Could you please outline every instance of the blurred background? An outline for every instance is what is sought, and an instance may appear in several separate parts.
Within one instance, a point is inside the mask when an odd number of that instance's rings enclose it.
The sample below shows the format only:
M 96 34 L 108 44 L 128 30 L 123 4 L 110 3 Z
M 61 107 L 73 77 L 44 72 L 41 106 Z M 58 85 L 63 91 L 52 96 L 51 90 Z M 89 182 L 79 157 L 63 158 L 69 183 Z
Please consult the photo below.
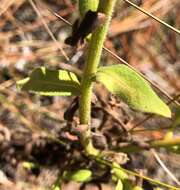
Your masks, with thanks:
M 88 167 L 100 171 L 89 160 L 81 155 L 77 138 L 69 133 L 63 115 L 74 98 L 68 97 L 45 97 L 18 90 L 15 82 L 26 77 L 36 68 L 42 66 L 53 69 L 63 68 L 72 70 L 77 72 L 83 68 L 87 46 L 77 49 L 64 44 L 64 40 L 71 34 L 71 25 L 56 17 L 55 12 L 72 24 L 79 17 L 77 1 L 73 0 L 0 0 L 0 7 L 0 189 L 4 190 L 8 188 L 19 189 L 48 189 L 54 182 L 61 171 L 68 168 Z M 172 97 L 176 97 L 180 92 L 180 36 L 174 32 L 123 1 L 118 1 L 113 16 L 107 39 L 104 45 L 117 55 L 122 58 L 152 81 L 158 85 L 162 90 L 154 89 L 165 102 L 170 102 L 162 91 L 164 91 Z M 92 131 L 100 133 L 108 145 L 116 146 L 128 140 L 122 138 L 121 122 L 129 129 L 138 124 L 132 134 L 133 138 L 145 140 L 162 139 L 168 128 L 176 124 L 175 135 L 179 135 L 180 117 L 180 108 L 175 104 L 171 102 L 172 119 L 166 119 L 158 116 L 154 116 L 144 122 L 143 120 L 149 115 L 133 111 L 125 104 L 108 93 L 101 85 L 97 85 L 95 91 L 99 101 L 98 106 L 92 112 Z M 137 5 L 174 27 L 180 30 L 180 0 L 131 0 Z M 130 155 L 130 163 L 124 167 L 143 171 L 145 175 L 158 179 L 176 186 L 178 182 L 168 175 L 157 162 L 151 151 Z M 180 156 L 161 149 L 159 156 L 179 181 L 180 179 Z M 117 64 L 119 62 L 110 54 L 103 50 L 101 65 Z M 22 166 L 24 161 L 38 163 L 40 167 L 28 170 Z M 65 184 L 64 189 L 78 189 L 78 184 Z M 63 140 L 68 143 L 65 147 L 53 140 L 55 138 Z M 112 189 L 112 184 L 107 180 L 102 189 Z M 102 107 L 106 107 L 109 112 L 105 113 Z M 96 190 L 96 185 L 87 188 Z M 176 98 L 177 104 L 180 99 Z M 70 164 L 70 160 L 75 162 Z

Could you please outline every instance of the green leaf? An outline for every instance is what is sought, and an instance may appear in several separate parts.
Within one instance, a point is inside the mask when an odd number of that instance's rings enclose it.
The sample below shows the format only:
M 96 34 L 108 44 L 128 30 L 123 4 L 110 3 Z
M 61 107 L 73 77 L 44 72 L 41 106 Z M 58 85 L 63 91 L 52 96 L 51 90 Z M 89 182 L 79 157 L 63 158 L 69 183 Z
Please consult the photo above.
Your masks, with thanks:
M 61 190 L 61 187 L 59 185 L 55 185 L 50 189 L 53 190 Z
M 131 108 L 145 112 L 153 113 L 161 115 L 165 117 L 171 117 L 171 112 L 169 108 L 156 94 L 152 89 L 147 81 L 146 81 L 137 73 L 128 67 L 128 66 L 120 64 L 122 65 L 114 65 L 110 66 L 100 67 L 97 73 L 96 74 L 96 80 L 102 83 L 110 92 L 119 97 L 131 107 Z
M 167 149 L 168 151 L 178 154 L 180 154 L 180 145 L 175 145 L 171 147 L 168 147 Z
M 23 167 L 30 170 L 30 169 L 39 168 L 41 167 L 37 164 L 32 162 L 23 162 L 22 165 Z
M 92 172 L 90 170 L 82 169 L 80 170 L 78 170 L 73 172 L 69 172 L 65 171 L 63 176 L 65 180 L 69 181 L 73 181 L 81 183 L 90 181 L 92 176 Z
M 111 173 L 112 174 L 116 176 L 117 178 L 123 181 L 127 179 L 128 179 L 128 175 L 123 171 L 119 165 L 120 164 L 118 164 L 114 162 L 112 166 Z
M 134 186 L 132 190 L 145 190 L 143 188 L 139 186 L 135 186 L 135 188 Z
M 52 185 L 51 190 L 61 190 L 61 187 L 62 181 L 61 177 L 58 177 L 54 184 Z
M 132 182 L 131 184 L 130 180 L 127 179 L 123 181 L 123 188 L 124 186 L 123 190 L 132 190 L 133 189 Z
M 79 81 L 78 80 L 75 74 L 71 72 L 63 70 L 49 70 L 44 67 L 42 67 L 34 70 L 31 74 L 29 78 L 26 78 L 17 82 L 17 87 L 20 89 L 29 91 L 40 95 L 51 96 L 64 96 L 79 95 L 80 89 Z
M 115 190 L 123 190 L 123 185 L 121 180 L 119 179 L 115 188 Z

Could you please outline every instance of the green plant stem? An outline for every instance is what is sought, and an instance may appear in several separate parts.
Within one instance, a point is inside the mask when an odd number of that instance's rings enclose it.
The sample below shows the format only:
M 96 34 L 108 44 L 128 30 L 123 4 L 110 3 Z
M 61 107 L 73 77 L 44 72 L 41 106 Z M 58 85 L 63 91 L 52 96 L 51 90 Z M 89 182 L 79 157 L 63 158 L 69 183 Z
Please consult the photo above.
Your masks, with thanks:
M 80 119 L 80 124 L 84 124 L 89 126 L 88 127 L 86 131 L 82 136 L 83 136 L 81 140 L 84 146 L 87 153 L 90 154 L 97 154 L 97 151 L 93 152 L 92 144 L 90 138 L 90 124 L 91 104 L 92 91 L 93 85 L 91 79 L 92 75 L 96 73 L 99 64 L 102 51 L 103 45 L 108 29 L 109 23 L 111 19 L 111 17 L 116 0 L 101 0 L 99 6 L 98 11 L 103 13 L 106 15 L 106 19 L 102 26 L 100 26 L 93 32 L 89 45 L 86 60 L 85 66 L 82 78 L 81 85 L 81 90 L 80 105 L 79 109 Z
M 177 145 L 180 146 L 180 137 L 176 137 L 178 138 L 174 138 L 165 140 L 157 140 L 149 142 L 149 148 L 159 148 L 163 147 L 165 148 L 175 146 Z M 130 145 L 125 147 L 119 148 L 117 149 L 119 150 L 115 150 L 119 152 L 130 153 L 138 152 L 144 150 L 144 148 L 140 146 L 134 145 Z
M 122 170 L 123 171 L 133 176 L 137 176 L 138 177 L 146 180 L 153 183 L 154 184 L 159 185 L 163 187 L 166 187 L 172 190 L 179 190 L 179 188 L 177 187 L 175 187 L 165 183 L 158 180 L 153 179 L 149 177 L 143 175 L 136 172 L 125 169 L 121 167 L 122 168 L 117 167 L 111 162 L 102 158 L 103 157 L 98 157 L 98 156 L 96 157 L 92 156 L 91 158 L 102 164 L 105 164 L 103 165 L 108 166 L 113 169 L 113 168 Z

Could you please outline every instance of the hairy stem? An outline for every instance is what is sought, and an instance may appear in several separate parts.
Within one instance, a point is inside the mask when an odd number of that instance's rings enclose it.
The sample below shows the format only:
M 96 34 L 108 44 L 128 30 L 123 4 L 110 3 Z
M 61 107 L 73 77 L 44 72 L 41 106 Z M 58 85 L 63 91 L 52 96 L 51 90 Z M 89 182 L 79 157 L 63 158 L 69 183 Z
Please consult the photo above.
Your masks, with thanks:
M 103 46 L 104 41 L 108 30 L 109 24 L 113 10 L 116 0 L 101 0 L 99 4 L 99 6 L 98 11 L 103 13 L 106 15 L 106 19 L 104 24 L 103 25 L 98 27 L 93 33 L 89 44 L 86 60 L 85 66 L 82 78 L 81 85 L 81 89 L 80 106 L 79 110 L 80 116 L 80 124 L 84 124 L 89 126 L 81 139 L 87 153 L 92 154 L 97 154 L 97 152 L 91 149 L 93 149 L 93 148 L 90 137 L 90 128 L 91 108 L 91 103 L 92 91 L 93 85 L 91 79 L 92 75 L 96 73 L 99 64 Z

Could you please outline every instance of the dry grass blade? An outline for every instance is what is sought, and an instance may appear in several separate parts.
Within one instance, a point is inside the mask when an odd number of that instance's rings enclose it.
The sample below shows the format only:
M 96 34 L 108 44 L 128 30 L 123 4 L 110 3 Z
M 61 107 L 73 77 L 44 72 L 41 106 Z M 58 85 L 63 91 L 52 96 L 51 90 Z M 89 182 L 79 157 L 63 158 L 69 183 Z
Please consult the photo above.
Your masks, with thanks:
M 35 189 L 39 188 L 48 189 L 66 166 L 75 169 L 87 164 L 88 161 L 98 164 L 95 158 L 85 156 L 77 134 L 69 127 L 78 123 L 78 109 L 75 114 L 71 124 L 65 120 L 64 113 L 70 106 L 71 97 L 51 97 L 39 96 L 24 92 L 19 92 L 15 86 L 16 81 L 28 76 L 33 69 L 42 65 L 51 69 L 61 69 L 74 72 L 80 79 L 84 65 L 87 43 L 77 48 L 68 46 L 62 41 L 70 35 L 72 25 L 69 21 L 75 20 L 78 16 L 77 1 L 67 0 L 42 1 L 30 0 L 1 0 L 0 11 L 0 104 L 0 130 L 8 129 L 9 135 L 2 132 L 2 137 L 9 142 L 1 141 L 1 130 L 0 134 L 0 141 L 8 145 L 1 153 L 0 159 L 8 158 L 1 165 L 0 174 L 4 167 L 13 165 L 15 180 L 11 187 L 16 188 Z M 148 10 L 148 15 L 129 5 L 125 0 L 117 2 L 116 10 L 112 19 L 107 40 L 104 45 L 102 60 L 102 65 L 124 64 L 139 73 L 156 91 L 168 104 L 173 103 L 172 108 L 180 104 L 179 83 L 179 50 L 177 33 L 160 23 L 165 21 L 179 30 L 178 0 L 158 0 L 130 1 L 138 3 L 141 10 Z M 176 111 L 172 111 L 172 119 L 165 119 L 155 115 L 139 113 L 132 110 L 124 103 L 110 94 L 101 84 L 97 84 L 94 90 L 97 97 L 93 97 L 92 114 L 92 134 L 94 145 L 100 144 L 100 151 L 111 149 L 116 154 L 117 147 L 129 145 L 141 147 L 138 155 L 132 154 L 132 159 L 137 161 L 128 169 L 133 171 L 137 169 L 141 159 L 148 158 L 149 154 L 145 155 L 141 152 L 145 147 L 146 141 L 157 141 L 163 138 L 166 131 L 172 129 Z M 179 173 L 175 171 L 180 168 L 178 155 L 166 153 L 159 151 L 158 156 L 164 163 L 168 162 L 167 167 L 153 159 L 153 163 L 148 162 L 142 165 L 147 171 L 151 178 L 144 176 L 143 172 L 136 173 L 131 171 L 126 173 L 132 177 L 132 183 L 136 185 L 136 178 L 141 185 L 143 180 L 149 180 L 150 184 L 160 186 L 169 189 L 180 189 L 170 185 L 179 185 Z M 21 161 L 25 158 L 32 160 L 43 166 L 36 176 L 36 172 L 23 169 L 23 179 L 26 179 L 27 185 L 23 182 L 22 187 L 18 185 L 21 177 Z M 101 162 L 110 167 L 97 168 L 99 172 L 108 173 L 113 161 L 106 157 Z M 113 184 L 107 179 L 102 188 Z M 168 175 L 164 176 L 166 170 L 174 171 Z M 163 183 L 164 177 L 168 178 L 167 184 Z M 158 18 L 161 22 L 157 21 L 150 16 Z M 9 189 L 4 187 L 0 183 L 0 188 Z M 151 169 L 155 169 L 155 172 L 151 173 Z M 135 141 L 138 137 L 141 141 Z M 63 163 L 60 168 L 59 163 Z
M 119 20 L 115 19 L 112 20 L 111 25 L 109 36 L 113 37 L 117 35 L 132 31 L 138 31 L 142 29 L 146 29 L 151 28 L 154 26 L 155 22 L 152 21 L 154 20 L 150 18 L 144 14 L 140 14 L 142 13 L 137 9 L 133 9 L 135 10 L 130 11 L 126 17 Z M 142 1 L 141 8 L 149 11 L 147 12 L 153 15 L 154 15 L 160 19 L 161 19 L 166 15 L 173 9 L 178 5 L 178 0 L 173 0 L 173 4 L 171 0 L 150 0 L 148 1 Z M 129 9 L 131 9 L 131 6 L 129 6 Z
M 65 23 L 71 26 L 73 25 L 68 21 L 56 13 L 54 12 L 53 14 Z
M 128 0 L 123 0 L 126 2 L 137 9 L 145 14 L 155 20 L 161 24 L 165 26 L 171 30 L 175 32 L 180 35 L 180 31 L 172 26 L 161 20 L 155 16 L 150 13 L 149 13 L 135 4 Z
M 151 149 L 151 153 L 152 153 L 156 160 L 163 169 L 171 178 L 178 186 L 180 186 L 180 182 L 179 181 L 173 174 L 166 166 L 160 158 L 156 151 L 153 149 Z
M 4 1 L 0 3 L 2 3 L 0 9 L 0 16 L 5 12 L 6 12 L 9 7 L 13 4 L 15 0 L 10 0 L 12 1 Z
M 64 142 L 58 139 L 46 129 L 43 129 L 38 125 L 31 120 L 27 119 L 26 116 L 23 115 L 19 109 L 12 101 L 8 100 L 5 96 L 0 93 L 0 103 L 2 103 L 2 106 L 7 109 L 9 110 L 16 115 L 16 116 L 21 122 L 23 124 L 34 133 L 42 133 L 42 131 L 46 134 L 48 138 L 54 140 L 54 141 L 59 143 L 64 146 L 65 145 L 67 145 Z M 5 89 L 4 91 L 6 91 Z
M 6 97 L 4 95 L 0 94 L 0 103 L 2 103 L 2 106 L 7 109 L 9 110 L 16 115 L 23 124 L 32 131 L 34 132 L 38 130 L 40 130 L 40 128 L 35 124 L 30 121 L 22 114 L 21 113 L 14 103 L 6 99 Z
M 43 17 L 40 12 L 39 10 L 33 1 L 34 0 L 29 0 L 30 3 L 33 8 L 38 16 L 41 20 L 46 30 L 54 42 L 55 42 L 57 46 L 60 50 L 63 56 L 64 56 L 67 61 L 69 61 L 70 60 L 68 56 L 67 56 L 65 52 L 62 48 L 61 46 L 52 33 L 48 26 L 43 18 Z

